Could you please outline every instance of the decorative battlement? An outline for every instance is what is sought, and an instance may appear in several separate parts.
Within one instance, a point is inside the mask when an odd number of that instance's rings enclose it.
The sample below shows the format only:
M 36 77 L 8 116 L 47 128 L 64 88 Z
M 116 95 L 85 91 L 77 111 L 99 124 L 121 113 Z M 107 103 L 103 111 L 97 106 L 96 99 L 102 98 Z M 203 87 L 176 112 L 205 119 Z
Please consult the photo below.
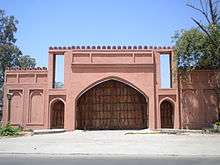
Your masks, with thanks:
M 49 50 L 76 50 L 74 49 L 79 50 L 83 50 L 87 49 L 92 50 L 107 50 L 105 49 L 112 50 L 116 50 L 114 49 L 121 50 L 138 50 L 136 49 L 140 50 L 144 50 L 161 49 L 174 49 L 174 47 L 170 46 L 144 46 L 138 45 L 140 46 L 65 46 L 61 47 L 61 46 L 56 47 L 58 46 L 53 46 L 49 47 Z
M 47 71 L 47 67 L 33 67 L 35 68 L 27 67 L 6 67 L 6 71 L 28 71 L 28 70 L 32 71 L 36 70 L 37 71 Z
M 40 84 L 47 85 L 47 79 L 48 71 L 46 67 L 42 67 L 28 68 L 29 67 L 21 68 L 17 67 L 15 68 L 11 68 L 7 67 L 6 69 L 5 76 L 5 84 L 26 84 L 33 85 Z

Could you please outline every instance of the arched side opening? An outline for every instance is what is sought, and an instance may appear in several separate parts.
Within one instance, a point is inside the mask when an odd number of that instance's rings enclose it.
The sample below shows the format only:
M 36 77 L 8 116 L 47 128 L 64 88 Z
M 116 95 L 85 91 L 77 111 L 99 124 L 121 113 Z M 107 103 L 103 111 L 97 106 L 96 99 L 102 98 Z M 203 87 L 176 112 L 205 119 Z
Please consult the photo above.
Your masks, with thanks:
M 160 106 L 160 110 L 161 124 L 161 128 L 174 128 L 174 107 L 172 103 L 168 100 L 165 100 L 161 102 Z
M 64 109 L 65 105 L 64 105 L 63 101 L 62 101 L 58 99 L 59 100 L 54 100 L 56 101 L 52 102 L 51 106 L 51 110 L 50 114 L 51 113 L 50 117 L 51 125 L 50 124 L 51 129 L 63 129 L 64 127 Z
M 148 104 L 144 95 L 137 91 L 137 90 L 126 84 L 116 80 L 107 80 L 91 88 L 84 93 L 78 98 L 77 102 L 76 121 L 76 125 L 77 129 L 91 130 L 108 129 L 139 129 L 148 128 Z

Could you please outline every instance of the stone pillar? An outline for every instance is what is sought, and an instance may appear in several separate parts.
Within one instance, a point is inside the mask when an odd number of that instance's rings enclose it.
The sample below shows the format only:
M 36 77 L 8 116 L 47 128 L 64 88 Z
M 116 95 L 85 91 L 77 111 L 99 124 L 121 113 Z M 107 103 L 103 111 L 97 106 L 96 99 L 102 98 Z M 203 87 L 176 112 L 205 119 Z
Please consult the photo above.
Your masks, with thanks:
M 178 81 L 177 72 L 176 61 L 173 59 L 175 59 L 175 55 L 174 51 L 171 51 L 170 54 L 171 63 L 170 64 L 171 70 L 170 74 L 171 72 L 172 87 L 173 88 L 177 89 L 178 87 Z
M 28 88 L 25 89 L 24 87 L 23 92 L 23 109 L 22 124 L 20 124 L 24 127 L 26 127 L 27 123 L 29 123 L 29 118 L 28 114 L 31 112 L 29 112 L 30 108 L 29 110 L 30 99 L 29 94 L 30 96 L 30 89 Z
M 45 100 L 44 109 L 44 128 L 45 128 L 49 129 L 50 127 L 50 108 L 49 97 L 49 93 L 47 88 L 45 86 L 44 95 L 44 100 L 45 98 L 44 102 Z
M 161 128 L 160 112 L 159 100 L 158 89 L 159 89 L 161 84 L 160 71 L 160 53 L 156 52 L 154 53 L 155 59 L 155 68 L 156 66 L 155 73 L 156 78 L 155 83 L 155 103 L 156 101 L 155 105 L 156 117 L 157 118 L 156 123 L 156 128 L 159 129 Z
M 156 128 L 155 121 L 155 116 L 156 118 L 155 113 L 155 107 L 154 98 L 153 97 L 149 97 L 149 128 L 150 130 L 154 130 Z
M 71 79 L 71 72 L 72 66 L 71 68 L 72 62 L 72 52 L 70 51 L 66 51 L 64 54 L 64 89 L 70 89 L 71 85 L 70 81 Z
M 180 93 L 178 77 L 177 69 L 176 65 L 177 66 L 175 59 L 174 61 L 175 57 L 175 54 L 173 49 L 170 53 L 170 59 L 172 60 L 171 63 L 171 69 L 172 73 L 171 71 L 172 78 L 171 76 L 172 80 L 172 88 L 176 89 L 176 100 L 174 108 L 175 108 L 174 115 L 175 119 L 174 117 L 174 128 L 176 129 L 180 129 L 181 127 L 181 118 L 182 116 L 180 108 L 180 100 L 179 102 Z
M 75 128 L 75 111 L 74 98 L 72 96 L 74 92 L 71 87 L 72 83 L 72 77 L 73 79 L 75 78 L 70 76 L 72 76 L 72 66 L 71 68 L 72 62 L 72 51 L 66 51 L 64 54 L 64 89 L 66 89 L 66 102 L 65 109 L 64 124 L 64 128 L 68 130 L 74 130 Z
M 55 72 L 55 58 L 56 60 L 55 56 L 57 56 L 53 53 L 49 52 L 48 57 L 48 89 L 50 89 L 54 87 Z
M 2 118 L 3 123 L 7 123 L 8 115 L 8 103 L 7 94 L 8 90 L 6 86 L 3 86 L 4 90 L 2 91 L 4 91 L 3 96 L 4 94 L 3 99 L 4 97 L 3 101 L 3 105 Z

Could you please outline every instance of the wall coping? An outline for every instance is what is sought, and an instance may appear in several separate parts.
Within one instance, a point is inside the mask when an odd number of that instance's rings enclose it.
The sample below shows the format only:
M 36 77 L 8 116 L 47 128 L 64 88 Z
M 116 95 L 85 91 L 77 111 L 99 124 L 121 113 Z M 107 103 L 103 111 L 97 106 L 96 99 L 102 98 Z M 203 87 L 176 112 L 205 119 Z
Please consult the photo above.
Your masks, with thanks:
M 47 67 L 36 67 L 32 68 L 26 67 L 6 67 L 5 71 L 7 72 L 8 71 L 32 71 L 30 72 L 37 71 L 47 71 Z
M 143 46 L 141 45 L 135 46 L 109 46 L 111 45 L 106 46 L 102 45 L 104 46 L 97 45 L 99 46 L 51 46 L 50 45 L 49 50 L 76 50 L 74 49 L 79 50 L 110 50 L 108 49 L 117 50 L 139 50 L 143 49 L 147 50 L 152 49 L 174 49 L 174 46 L 145 46 L 147 45 Z

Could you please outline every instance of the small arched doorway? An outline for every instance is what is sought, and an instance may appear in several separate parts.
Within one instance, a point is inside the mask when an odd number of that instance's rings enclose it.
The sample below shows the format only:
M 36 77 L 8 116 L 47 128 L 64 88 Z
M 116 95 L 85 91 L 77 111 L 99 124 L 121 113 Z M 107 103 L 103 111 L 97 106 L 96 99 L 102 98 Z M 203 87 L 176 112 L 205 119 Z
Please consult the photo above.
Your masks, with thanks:
M 63 101 L 59 100 L 55 100 L 51 105 L 51 129 L 60 129 L 64 128 L 64 105 Z
M 144 95 L 132 87 L 122 82 L 115 80 L 107 80 L 93 87 L 80 96 L 77 102 L 76 123 L 77 129 L 92 130 L 109 129 L 113 130 L 120 129 L 141 129 L 148 128 L 148 104 Z
M 161 124 L 161 128 L 174 128 L 174 109 L 173 105 L 170 101 L 166 100 L 164 100 L 160 105 L 160 110 Z

